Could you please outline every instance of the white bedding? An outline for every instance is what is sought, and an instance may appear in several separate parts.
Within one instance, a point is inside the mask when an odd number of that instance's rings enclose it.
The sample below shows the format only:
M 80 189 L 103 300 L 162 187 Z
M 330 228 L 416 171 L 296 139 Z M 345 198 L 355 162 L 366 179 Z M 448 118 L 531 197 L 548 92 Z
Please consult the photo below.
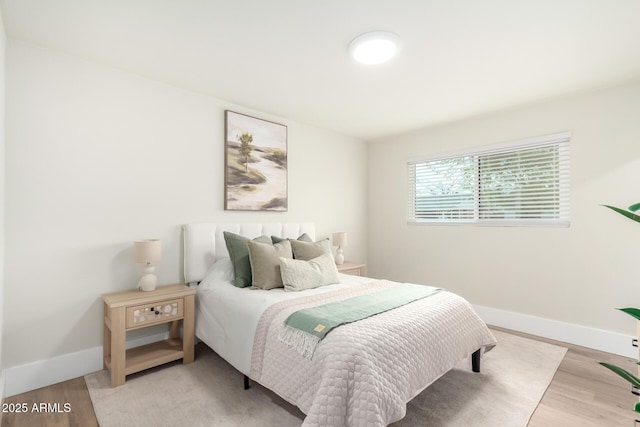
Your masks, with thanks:
M 234 287 L 231 282 L 233 276 L 230 258 L 224 258 L 214 263 L 197 289 L 195 326 L 197 337 L 204 342 L 239 371 L 248 376 L 250 372 L 254 336 L 258 322 L 263 312 L 274 303 L 300 297 L 320 294 L 372 281 L 370 278 L 340 274 L 341 283 L 298 292 L 286 292 L 282 289 L 273 289 L 268 291 Z

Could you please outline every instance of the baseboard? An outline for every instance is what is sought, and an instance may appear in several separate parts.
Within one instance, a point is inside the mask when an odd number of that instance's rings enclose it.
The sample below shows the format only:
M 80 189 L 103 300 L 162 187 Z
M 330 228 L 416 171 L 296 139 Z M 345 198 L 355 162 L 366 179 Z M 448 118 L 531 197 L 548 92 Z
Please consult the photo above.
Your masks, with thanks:
M 5 392 L 5 371 L 4 369 L 0 369 L 0 401 L 4 402 Z M 0 411 L 1 415 L 2 411 Z
M 0 405 L 4 405 L 5 389 L 5 371 L 4 369 L 0 369 Z M 2 424 L 3 411 L 1 410 L 0 410 L 0 427 Z
M 103 369 L 103 350 L 101 345 L 89 349 L 63 355 L 57 357 L 8 368 L 5 371 L 5 396 L 9 397 L 50 385 L 89 374 Z M 127 348 L 140 346 L 167 338 L 168 333 L 160 333 L 154 335 L 131 340 L 126 343 Z
M 564 322 L 537 317 L 478 305 L 474 305 L 474 309 L 483 320 L 487 324 L 564 342 L 635 359 L 638 359 L 638 349 L 633 347 L 630 342 L 637 337 L 619 333 L 601 330 Z

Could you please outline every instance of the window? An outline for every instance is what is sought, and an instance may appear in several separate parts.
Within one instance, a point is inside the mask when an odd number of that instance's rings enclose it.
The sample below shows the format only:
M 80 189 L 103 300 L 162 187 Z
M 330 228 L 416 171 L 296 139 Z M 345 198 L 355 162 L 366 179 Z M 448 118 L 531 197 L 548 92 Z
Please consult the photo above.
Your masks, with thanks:
M 570 132 L 519 141 L 458 154 L 408 161 L 409 205 L 409 223 L 466 224 L 505 226 L 569 226 L 569 150 Z

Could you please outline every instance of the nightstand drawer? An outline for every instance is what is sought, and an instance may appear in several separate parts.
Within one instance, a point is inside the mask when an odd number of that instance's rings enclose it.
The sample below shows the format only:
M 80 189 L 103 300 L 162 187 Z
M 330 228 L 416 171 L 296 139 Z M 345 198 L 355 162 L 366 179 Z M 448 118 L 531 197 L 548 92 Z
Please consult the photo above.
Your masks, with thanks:
M 161 323 L 182 318 L 183 316 L 183 298 L 180 299 L 170 300 L 127 307 L 126 312 L 126 329 L 142 327 L 157 323 Z
M 365 276 L 365 270 L 366 266 L 365 264 L 349 262 L 348 261 L 341 264 L 337 265 L 337 269 L 340 273 L 357 276 Z
M 360 268 L 355 268 L 351 269 L 346 269 L 339 271 L 344 274 L 357 276 L 361 276 L 363 275 L 361 270 L 363 270 Z

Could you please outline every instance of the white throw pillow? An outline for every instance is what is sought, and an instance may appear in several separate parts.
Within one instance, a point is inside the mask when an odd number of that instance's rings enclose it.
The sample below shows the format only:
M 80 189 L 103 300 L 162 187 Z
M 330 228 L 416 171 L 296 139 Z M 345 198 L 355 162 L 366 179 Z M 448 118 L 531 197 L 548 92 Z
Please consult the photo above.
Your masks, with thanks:
M 280 258 L 280 270 L 283 284 L 286 291 L 301 291 L 307 289 L 311 289 L 326 285 L 339 283 L 338 272 L 333 257 L 329 252 L 307 261 L 295 259 Z

